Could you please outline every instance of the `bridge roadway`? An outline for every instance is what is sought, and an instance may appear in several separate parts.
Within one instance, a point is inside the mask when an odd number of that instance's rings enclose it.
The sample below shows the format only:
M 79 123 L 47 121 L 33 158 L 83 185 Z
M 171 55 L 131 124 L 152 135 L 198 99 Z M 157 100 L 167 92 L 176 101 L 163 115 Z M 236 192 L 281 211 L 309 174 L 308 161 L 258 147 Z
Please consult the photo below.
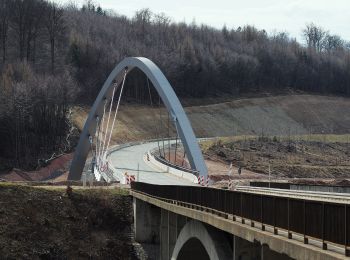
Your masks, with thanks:
M 166 172 L 160 169 L 152 164 L 146 160 L 146 153 L 149 151 L 158 147 L 158 142 L 147 142 L 149 143 L 135 144 L 137 145 L 124 146 L 119 149 L 117 148 L 111 152 L 108 159 L 109 163 L 114 169 L 118 174 L 113 177 L 118 180 L 117 175 L 123 175 L 126 173 L 137 176 L 138 174 L 138 181 L 152 184 L 169 185 L 169 184 L 176 185 L 197 185 L 187 180 Z
M 180 178 L 172 174 L 170 174 L 152 164 L 146 160 L 146 153 L 158 147 L 158 142 L 147 142 L 145 143 L 137 144 L 115 148 L 115 150 L 110 153 L 108 160 L 111 166 L 122 176 L 125 172 L 136 176 L 139 172 L 139 179 L 138 181 L 152 184 L 169 185 L 197 185 L 185 179 Z M 336 202 L 350 204 L 350 197 L 348 194 L 321 192 L 291 190 L 275 189 L 258 187 L 238 186 L 236 190 L 250 193 L 268 195 L 313 200 L 329 202 Z M 113 179 L 117 179 L 116 175 Z M 170 143 L 174 142 L 172 139 Z M 137 170 L 139 166 L 139 171 Z

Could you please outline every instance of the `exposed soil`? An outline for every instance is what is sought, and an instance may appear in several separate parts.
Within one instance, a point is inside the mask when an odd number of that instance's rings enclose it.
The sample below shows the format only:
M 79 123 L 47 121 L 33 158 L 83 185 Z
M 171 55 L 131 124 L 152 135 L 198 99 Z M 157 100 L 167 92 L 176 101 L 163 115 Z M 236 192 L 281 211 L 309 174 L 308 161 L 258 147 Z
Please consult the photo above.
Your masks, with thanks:
M 275 177 L 284 178 L 350 178 L 350 163 L 349 159 L 350 151 L 350 144 L 346 142 L 338 142 L 330 143 L 316 142 L 301 140 L 296 141 L 280 140 L 275 139 L 270 139 L 264 140 L 254 139 L 224 142 L 220 141 L 215 142 L 204 150 L 206 159 L 226 165 L 227 169 L 231 161 L 234 166 L 242 166 L 244 169 L 254 173 L 251 177 L 256 178 L 262 177 L 256 173 L 265 175 L 265 179 L 269 172 L 269 166 L 270 164 L 271 175 Z
M 42 188 L 0 183 L 0 259 L 138 259 L 133 243 L 132 232 L 132 201 L 125 191 L 116 189 L 102 190 L 89 190 L 75 189 L 71 192 L 61 189 L 55 188 L 51 190 Z
M 56 179 L 61 180 L 59 177 L 66 174 L 69 164 L 73 157 L 73 153 L 69 153 L 71 154 L 66 154 L 59 157 L 53 160 L 46 166 L 38 170 L 34 171 L 26 171 L 19 169 L 15 168 L 11 170 L 7 171 L 0 172 L 0 179 L 8 181 L 43 181 L 51 179 Z
M 247 97 L 235 98 L 214 98 L 207 102 L 203 100 L 185 100 L 185 105 L 192 105 L 185 107 L 185 111 L 188 116 L 197 137 L 210 137 L 240 135 L 285 135 L 318 134 L 348 134 L 350 126 L 350 98 L 313 95 L 292 95 L 267 96 L 251 98 Z M 157 138 L 168 135 L 167 126 L 168 115 L 166 110 L 144 105 L 126 104 L 121 105 L 115 130 L 112 137 L 112 143 L 123 143 Z M 89 108 L 75 107 L 73 114 L 73 123 L 81 130 L 89 113 Z M 172 137 L 176 131 L 171 127 L 170 132 Z

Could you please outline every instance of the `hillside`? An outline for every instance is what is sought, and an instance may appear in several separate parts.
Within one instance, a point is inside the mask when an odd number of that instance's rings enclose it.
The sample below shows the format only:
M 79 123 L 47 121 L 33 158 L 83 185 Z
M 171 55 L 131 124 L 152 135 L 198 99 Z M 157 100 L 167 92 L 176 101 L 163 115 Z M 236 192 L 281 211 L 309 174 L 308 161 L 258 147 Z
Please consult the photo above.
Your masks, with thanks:
M 233 135 L 262 135 L 266 136 L 283 135 L 333 134 L 348 134 L 350 127 L 350 98 L 310 95 L 288 95 L 284 96 L 276 96 L 256 98 L 233 99 L 233 101 L 216 104 L 197 106 L 189 106 L 185 108 L 197 137 L 235 136 Z M 120 143 L 132 141 L 156 138 L 160 136 L 167 136 L 167 114 L 164 108 L 161 110 L 162 120 L 162 132 L 156 127 L 159 123 L 159 109 L 145 106 L 128 104 L 121 107 L 119 118 L 113 138 L 115 142 Z M 73 121 L 81 130 L 87 114 L 88 109 L 77 108 L 74 110 Z
M 10 184 L 0 183 L 0 259 L 134 259 L 138 259 L 132 240 L 132 201 L 125 191 L 117 189 L 109 190 L 75 190 L 71 193 L 67 193 L 65 188 L 41 188 Z
M 298 136 L 289 138 L 287 137 L 281 138 L 277 137 L 271 138 L 263 137 L 235 140 L 230 138 L 206 141 L 202 147 L 207 160 L 218 165 L 229 165 L 232 161 L 232 165 L 237 167 L 241 166 L 245 170 L 265 175 L 266 180 L 270 170 L 273 179 L 279 178 L 290 178 L 333 179 L 350 178 L 350 164 L 348 159 L 350 152 L 350 144 L 349 146 L 350 135 L 329 136 L 325 135 L 326 141 L 317 141 L 314 135 L 310 136 Z M 237 176 L 237 170 L 234 170 L 234 179 L 244 176 Z M 253 178 L 262 177 L 260 176 L 254 176 Z M 225 175 L 228 171 L 226 166 L 226 170 Z

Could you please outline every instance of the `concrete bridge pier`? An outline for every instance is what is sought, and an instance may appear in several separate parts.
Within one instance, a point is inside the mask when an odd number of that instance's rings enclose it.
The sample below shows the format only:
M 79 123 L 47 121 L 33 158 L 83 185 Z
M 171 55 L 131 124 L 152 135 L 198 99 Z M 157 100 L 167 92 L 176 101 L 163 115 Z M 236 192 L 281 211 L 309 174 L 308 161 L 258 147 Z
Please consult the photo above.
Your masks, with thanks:
M 159 226 L 160 228 L 161 214 L 161 208 L 157 207 L 153 205 L 137 199 L 133 198 L 134 223 L 135 240 L 140 243 L 153 244 L 160 244 L 160 231 Z

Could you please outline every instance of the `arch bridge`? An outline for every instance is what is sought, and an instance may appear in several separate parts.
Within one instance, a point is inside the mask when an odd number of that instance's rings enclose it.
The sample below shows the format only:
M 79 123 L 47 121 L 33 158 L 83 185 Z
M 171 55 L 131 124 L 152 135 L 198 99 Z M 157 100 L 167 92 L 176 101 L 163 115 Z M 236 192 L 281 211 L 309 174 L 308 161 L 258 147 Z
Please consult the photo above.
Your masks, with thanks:
M 181 104 L 169 82 L 161 71 L 151 60 L 141 57 L 126 58 L 115 67 L 105 82 L 93 105 L 86 121 L 77 146 L 71 166 L 68 179 L 71 180 L 80 180 L 88 154 L 91 150 L 93 155 L 92 168 L 95 172 L 95 176 L 103 176 L 100 173 L 106 170 L 106 165 L 108 168 L 108 163 L 106 159 L 111 140 L 112 132 L 114 128 L 127 74 L 131 72 L 135 67 L 143 72 L 151 82 L 160 97 L 166 108 L 176 129 L 178 135 L 183 145 L 188 160 L 192 170 L 198 172 L 200 176 L 207 177 L 207 169 L 200 149 L 197 140 L 187 116 Z M 119 90 L 119 97 L 116 103 L 114 97 Z M 114 116 L 111 117 L 113 106 L 115 110 Z M 106 131 L 101 131 L 104 126 Z M 108 129 L 111 125 L 111 128 L 108 134 Z

